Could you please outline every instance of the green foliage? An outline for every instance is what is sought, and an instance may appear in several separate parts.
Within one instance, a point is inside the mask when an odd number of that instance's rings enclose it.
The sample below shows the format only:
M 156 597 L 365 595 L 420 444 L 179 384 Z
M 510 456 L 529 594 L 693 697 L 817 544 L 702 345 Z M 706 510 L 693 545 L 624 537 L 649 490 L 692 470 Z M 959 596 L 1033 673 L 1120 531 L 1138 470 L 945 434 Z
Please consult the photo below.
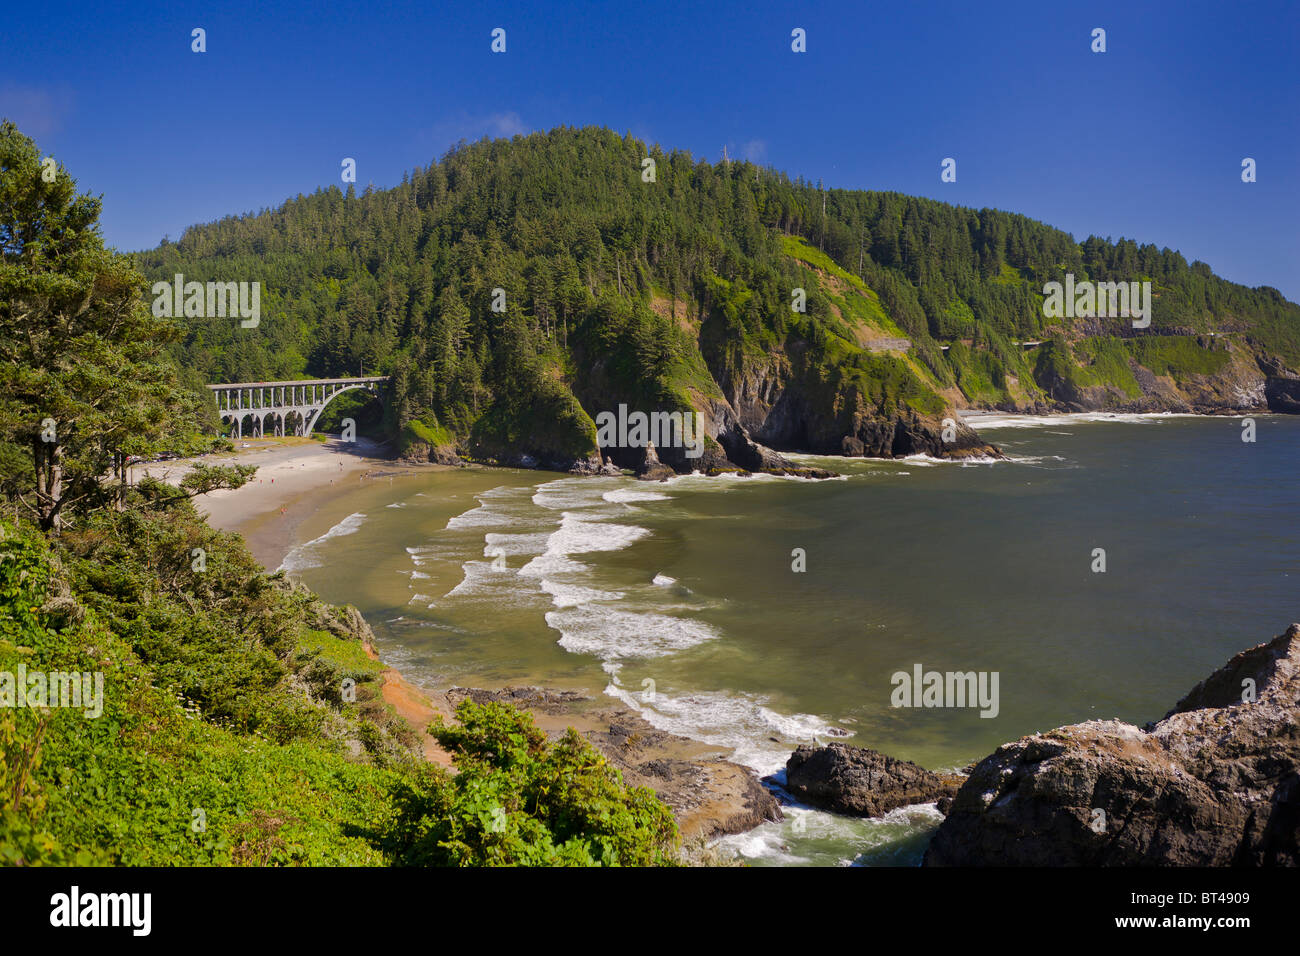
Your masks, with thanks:
M 445 428 L 437 424 L 429 425 L 418 419 L 413 419 L 405 425 L 406 431 L 403 436 L 404 444 L 414 441 L 420 441 L 435 447 L 454 444 L 454 438 Z
M 1081 341 L 1075 351 L 1083 360 L 1075 375 L 1075 382 L 1087 386 L 1109 386 L 1117 388 L 1130 398 L 1137 398 L 1142 394 L 1129 362 L 1132 354 L 1121 340 L 1110 338 L 1095 338 Z
M 1126 343 L 1138 361 L 1157 375 L 1170 375 L 1180 384 L 1192 375 L 1212 375 L 1218 372 L 1231 360 L 1226 350 L 1212 350 L 1201 347 L 1196 340 L 1186 337 L 1161 336 L 1136 339 Z
M 1040 395 L 1033 362 L 1002 343 L 1079 334 L 1067 321 L 1049 329 L 1042 312 L 1042 285 L 1072 272 L 1080 279 L 1128 281 L 1148 277 L 1155 283 L 1154 329 L 1199 332 L 1249 326 L 1258 348 L 1300 367 L 1300 309 L 1270 289 L 1249 289 L 1224 281 L 1170 249 L 1091 237 L 1084 241 L 1025 217 L 989 209 L 974 210 L 893 193 L 829 190 L 745 163 L 711 164 L 599 128 L 561 129 L 457 147 L 391 189 L 355 193 L 332 188 L 291 200 L 275 210 L 192 227 L 181 239 L 140 255 L 140 267 L 151 278 L 254 275 L 278 295 L 278 310 L 251 336 L 236 324 L 188 323 L 173 352 L 210 380 L 257 380 L 356 373 L 360 365 L 394 376 L 390 433 L 397 436 L 411 419 L 436 423 L 486 456 L 541 422 L 529 411 L 540 404 L 566 415 L 566 426 L 534 437 L 528 453 L 556 458 L 586 449 L 586 418 L 617 405 L 685 410 L 734 386 L 738 374 L 779 369 L 812 334 L 789 308 L 792 287 L 808 291 L 808 321 L 850 343 L 878 333 L 912 339 L 911 368 L 924 393 L 957 383 L 971 402 Z M 1169 357 L 1170 375 L 1192 374 L 1203 363 L 1180 349 Z M 966 339 L 976 356 L 961 363 L 944 358 L 938 345 Z M 655 156 L 659 181 L 650 189 L 639 181 L 640 159 Z M 833 402 L 827 378 L 801 383 Z M 1108 364 L 1081 377 L 1110 380 L 1119 369 Z M 828 371 L 829 352 L 807 364 L 812 376 Z M 491 310 L 496 288 L 506 291 L 506 313 Z M 572 394 L 583 412 L 568 411 L 555 390 Z M 654 298 L 670 302 L 674 316 L 650 309 Z M 874 371 L 856 366 L 839 377 L 859 378 Z
M 0 124 L 0 352 L 0 487 L 46 530 L 63 526 L 70 506 L 89 507 L 123 495 L 127 456 L 210 450 L 212 414 L 164 351 L 179 333 L 175 325 L 153 317 L 143 301 L 144 280 L 127 258 L 104 248 L 98 227 L 100 200 L 77 193 L 75 180 L 61 167 L 50 183 L 43 178 L 36 145 L 8 122 Z
M 462 819 L 466 800 L 509 791 L 520 775 L 471 758 L 478 796 L 461 797 L 443 773 L 423 762 L 417 735 L 382 699 L 383 668 L 366 653 L 355 613 L 332 609 L 280 575 L 266 575 L 237 536 L 209 528 L 190 503 L 195 494 L 245 483 L 254 469 L 196 466 L 177 487 L 146 479 L 133 488 L 121 479 L 127 454 L 212 446 L 210 405 L 200 411 L 194 373 L 181 373 L 164 348 L 174 329 L 154 320 L 139 298 L 144 282 L 124 259 L 103 249 L 95 225 L 99 201 L 78 195 L 64 170 L 48 185 L 38 175 L 35 146 L 6 123 L 0 130 L 0 486 L 7 515 L 26 506 L 32 522 L 0 519 L 0 672 L 83 675 L 96 692 L 76 706 L 0 706 L 0 861 L 12 865 L 372 865 L 389 863 L 408 793 L 442 794 L 450 819 Z M 567 862 L 652 862 L 671 845 L 672 816 L 648 791 L 624 792 L 616 775 L 578 739 L 572 738 L 545 750 L 538 768 L 515 768 L 538 786 L 530 810 L 516 810 L 516 833 L 554 835 L 554 856 Z M 554 361 L 518 347 L 480 356 L 522 386 L 498 398 L 494 408 L 551 422 L 556 445 L 594 446 L 594 425 L 553 372 Z M 316 292 L 354 308 L 358 302 L 346 272 L 330 262 Z M 41 438 L 42 416 L 55 421 L 57 441 Z M 284 321 L 284 298 L 272 294 L 274 317 Z
M 678 844 L 676 826 L 669 810 L 646 788 L 625 788 L 620 772 L 571 728 L 562 738 L 550 743 L 528 714 L 502 703 L 477 704 L 466 699 L 455 710 L 459 725 L 434 724 L 429 730 L 454 757 L 459 772 L 449 780 L 434 778 L 407 793 L 401 820 L 392 830 L 396 840 L 388 847 L 399 863 L 425 865 L 649 866 L 676 863 Z
M 525 715 L 506 707 L 462 708 L 463 727 L 442 727 L 440 739 L 456 754 L 461 773 L 454 779 L 417 759 L 415 734 L 383 704 L 379 693 L 382 667 L 310 593 L 261 574 L 236 537 L 210 531 L 187 505 L 163 518 L 110 512 L 51 550 L 39 534 L 0 521 L 0 669 L 98 671 L 104 675 L 103 715 L 93 718 L 67 708 L 0 710 L 0 859 L 21 864 L 105 863 L 134 865 L 651 864 L 676 860 L 672 814 L 647 790 L 628 790 L 600 755 L 574 734 L 548 745 Z M 174 548 L 194 541 L 208 550 L 207 571 L 187 575 L 168 565 Z M 506 812 L 507 826 L 500 833 L 489 802 Z M 341 692 L 345 679 L 353 682 L 352 700 Z

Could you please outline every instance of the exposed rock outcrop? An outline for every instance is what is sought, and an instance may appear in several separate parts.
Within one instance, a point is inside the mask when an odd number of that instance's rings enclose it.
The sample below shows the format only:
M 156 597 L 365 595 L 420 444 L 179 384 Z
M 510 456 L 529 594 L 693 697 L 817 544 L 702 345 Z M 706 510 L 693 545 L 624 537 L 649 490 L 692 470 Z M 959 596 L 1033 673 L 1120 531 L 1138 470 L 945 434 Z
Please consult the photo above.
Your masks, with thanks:
M 872 750 L 839 743 L 832 743 L 826 746 L 800 746 L 787 761 L 785 789 L 796 799 L 811 806 L 837 813 L 866 817 L 880 816 L 900 807 L 918 803 L 941 802 L 941 810 L 957 792 L 963 778 L 955 775 L 933 773 L 913 763 L 893 758 Z
M 408 444 L 402 451 L 397 460 L 406 463 L 431 463 L 443 465 L 464 465 L 454 446 L 449 444 L 439 445 L 421 441 L 416 441 Z
M 637 477 L 642 480 L 661 480 L 674 477 L 676 473 L 674 469 L 662 463 L 657 455 L 654 443 L 647 443 L 644 449 L 644 458 L 637 470 Z
M 800 467 L 773 450 L 753 440 L 745 429 L 738 422 L 732 424 L 729 428 L 719 432 L 716 439 L 725 451 L 728 459 L 746 471 L 822 479 L 835 477 L 836 473 L 823 469 Z
M 1300 625 L 1292 625 L 1282 636 L 1239 654 L 1191 691 L 1166 717 L 1141 729 L 1116 720 L 1086 722 L 1008 743 L 976 765 L 927 851 L 924 865 L 1185 865 L 1189 866 L 1300 865 Z
M 1300 379 L 1278 376 L 1265 379 L 1264 390 L 1268 411 L 1292 414 L 1300 414 Z
M 594 452 L 585 457 L 577 459 L 567 469 L 568 473 L 578 475 L 607 475 L 612 474 L 616 476 L 621 473 L 616 467 L 603 460 L 599 453 Z

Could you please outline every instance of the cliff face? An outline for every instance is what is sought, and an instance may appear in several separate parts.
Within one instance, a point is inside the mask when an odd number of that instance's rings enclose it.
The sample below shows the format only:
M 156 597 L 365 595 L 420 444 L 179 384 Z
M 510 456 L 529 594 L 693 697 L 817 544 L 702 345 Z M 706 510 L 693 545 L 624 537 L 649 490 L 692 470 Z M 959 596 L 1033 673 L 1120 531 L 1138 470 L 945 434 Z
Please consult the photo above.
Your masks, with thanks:
M 1141 728 L 1118 721 L 1088 721 L 1006 744 L 975 767 L 929 847 L 923 865 L 1025 865 L 1056 866 L 1143 865 L 1236 866 L 1300 865 L 1300 625 L 1293 624 L 1282 636 L 1239 654 L 1191 691 L 1163 719 Z
M 1110 337 L 1048 343 L 1025 353 L 1028 374 L 1020 379 L 1021 386 L 1004 395 L 971 402 L 972 406 L 1035 414 L 1089 411 L 1132 413 L 1171 412 L 1209 414 L 1261 412 L 1300 413 L 1300 378 L 1280 360 L 1245 339 L 1209 336 L 1156 336 L 1146 339 Z
M 887 458 L 926 453 L 934 457 L 1001 456 L 996 446 L 984 442 L 937 393 L 899 359 L 873 356 L 872 384 L 895 374 L 910 394 L 879 399 L 841 367 L 826 369 L 811 360 L 801 343 L 789 343 L 785 353 L 738 376 L 721 378 L 726 402 L 724 417 L 741 423 L 757 441 L 778 450 L 797 450 L 816 454 Z M 949 441 L 944 441 L 945 419 L 949 422 Z

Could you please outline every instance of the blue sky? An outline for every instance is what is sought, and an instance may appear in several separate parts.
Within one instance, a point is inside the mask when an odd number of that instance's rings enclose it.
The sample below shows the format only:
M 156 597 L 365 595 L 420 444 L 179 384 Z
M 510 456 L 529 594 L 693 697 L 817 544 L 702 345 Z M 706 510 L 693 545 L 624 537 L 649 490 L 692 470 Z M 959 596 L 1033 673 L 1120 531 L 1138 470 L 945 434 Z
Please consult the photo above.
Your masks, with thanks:
M 1273 285 L 1300 301 L 1300 5 L 1283 2 L 1073 3 L 1069 2 L 687 3 L 440 4 L 426 1 L 335 5 L 138 3 L 125 13 L 89 4 L 8 4 L 0 31 L 0 111 L 70 169 L 82 188 L 104 196 L 104 234 L 124 251 L 149 247 L 195 223 L 275 205 L 294 195 L 338 182 L 342 157 L 357 159 L 359 184 L 395 185 L 405 171 L 436 159 L 453 141 L 594 123 L 717 160 L 722 150 L 837 187 L 883 189 L 1020 212 L 1084 237 L 1090 233 L 1177 248 L 1236 282 Z M 1258 182 L 1241 183 L 1242 158 L 1258 161 Z M 940 182 L 940 162 L 957 159 L 957 183 Z M 490 52 L 492 28 L 506 29 L 507 53 Z M 1106 29 L 1107 53 L 1091 53 L 1091 30 Z M 190 52 L 194 27 L 207 30 L 207 53 Z M 790 32 L 806 29 L 807 53 L 791 52 Z

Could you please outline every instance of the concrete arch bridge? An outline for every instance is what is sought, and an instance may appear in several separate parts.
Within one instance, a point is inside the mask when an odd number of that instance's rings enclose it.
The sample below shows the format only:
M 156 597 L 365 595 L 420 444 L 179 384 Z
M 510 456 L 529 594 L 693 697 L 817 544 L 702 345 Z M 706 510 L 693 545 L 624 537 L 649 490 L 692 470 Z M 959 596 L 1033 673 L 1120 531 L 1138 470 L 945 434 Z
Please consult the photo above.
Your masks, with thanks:
M 234 438 L 262 437 L 269 432 L 277 436 L 291 435 L 309 436 L 322 411 L 337 395 L 360 388 L 382 397 L 381 383 L 389 382 L 388 376 L 270 382 L 213 384 L 207 386 L 213 393 L 221 422 L 232 422 Z

